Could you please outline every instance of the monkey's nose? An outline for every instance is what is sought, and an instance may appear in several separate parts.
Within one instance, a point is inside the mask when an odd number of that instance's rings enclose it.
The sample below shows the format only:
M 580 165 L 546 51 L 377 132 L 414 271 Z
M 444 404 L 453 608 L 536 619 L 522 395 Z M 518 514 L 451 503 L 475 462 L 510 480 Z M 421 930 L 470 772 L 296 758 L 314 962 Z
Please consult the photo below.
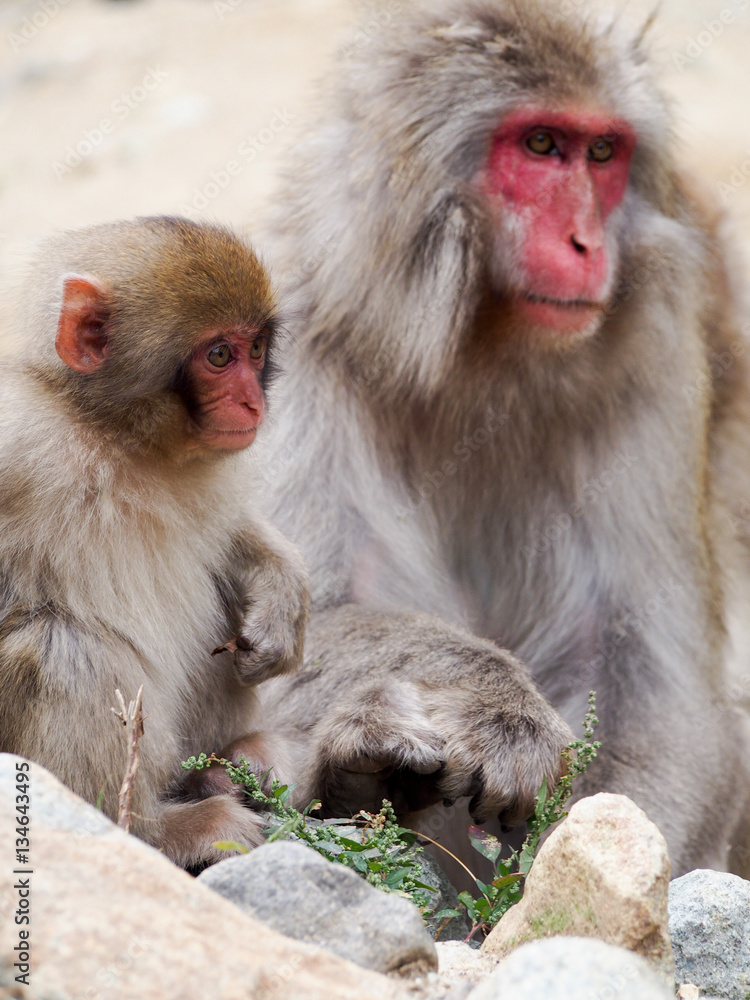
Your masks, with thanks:
M 588 255 L 592 256 L 603 247 L 604 241 L 604 236 L 601 225 L 598 221 L 591 220 L 589 224 L 584 223 L 576 227 L 570 235 L 570 243 L 577 254 L 584 256 Z

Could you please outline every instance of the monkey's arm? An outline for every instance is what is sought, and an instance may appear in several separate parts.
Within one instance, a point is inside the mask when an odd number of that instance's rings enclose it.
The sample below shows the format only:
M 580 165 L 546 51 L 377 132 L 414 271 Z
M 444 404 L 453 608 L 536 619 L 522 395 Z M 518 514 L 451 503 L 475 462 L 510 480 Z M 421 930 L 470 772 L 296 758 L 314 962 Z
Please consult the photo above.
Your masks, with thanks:
M 539 694 L 524 666 L 507 652 L 429 615 L 407 612 L 381 612 L 352 604 L 315 612 L 309 624 L 304 669 L 295 676 L 279 679 L 260 689 L 264 716 L 299 740 L 298 796 L 321 798 L 326 814 L 344 815 L 362 808 L 379 808 L 382 797 L 390 798 L 399 812 L 411 812 L 442 801 L 471 795 L 470 811 L 479 821 L 498 814 L 511 825 L 529 815 L 543 778 L 554 784 L 562 772 L 561 750 L 572 737 L 567 726 Z
M 235 541 L 233 546 L 234 560 L 229 569 L 229 577 L 235 581 L 233 588 L 239 605 L 234 655 L 235 668 L 241 683 L 252 684 L 297 669 L 301 661 L 305 627 L 308 618 L 309 598 L 308 576 L 302 558 L 296 548 L 269 524 L 257 518 Z M 227 604 L 235 603 L 230 597 Z

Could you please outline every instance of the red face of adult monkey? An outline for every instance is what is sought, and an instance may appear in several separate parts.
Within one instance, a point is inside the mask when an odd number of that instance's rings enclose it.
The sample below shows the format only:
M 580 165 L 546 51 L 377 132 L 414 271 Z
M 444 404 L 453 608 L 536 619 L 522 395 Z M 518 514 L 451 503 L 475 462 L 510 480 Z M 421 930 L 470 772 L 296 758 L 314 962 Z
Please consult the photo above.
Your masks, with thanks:
M 617 261 L 617 243 L 609 235 L 611 214 L 620 206 L 626 191 L 635 135 L 625 121 L 614 122 L 603 115 L 579 110 L 526 109 L 507 115 L 494 137 L 486 166 L 479 176 L 480 187 L 487 199 L 496 239 L 494 271 L 496 292 L 508 300 L 514 318 L 523 325 L 566 335 L 595 331 L 610 298 Z
M 666 106 L 649 67 L 643 35 L 600 14 L 562 16 L 559 5 L 505 0 L 433 1 L 407 5 L 331 82 L 328 113 L 293 159 L 273 231 L 282 287 L 289 288 L 296 341 L 288 361 L 285 404 L 269 448 L 287 458 L 273 479 L 273 513 L 302 547 L 311 567 L 315 605 L 302 675 L 274 684 L 283 722 L 304 717 L 318 747 L 317 790 L 326 799 L 349 787 L 352 808 L 385 790 L 417 808 L 436 794 L 474 793 L 471 809 L 481 819 L 498 810 L 502 754 L 522 700 L 488 652 L 482 657 L 459 627 L 513 650 L 571 725 L 581 723 L 589 689 L 596 689 L 603 747 L 582 791 L 605 789 L 629 794 L 659 823 L 668 840 L 675 871 L 728 864 L 749 789 L 741 719 L 729 696 L 726 632 L 731 610 L 746 598 L 748 574 L 740 560 L 741 498 L 750 495 L 750 415 L 745 342 L 739 328 L 715 213 L 701 205 L 679 172 Z M 528 729 L 522 752 L 505 760 L 535 781 L 548 740 Z M 444 781 L 457 758 L 473 769 L 473 782 Z

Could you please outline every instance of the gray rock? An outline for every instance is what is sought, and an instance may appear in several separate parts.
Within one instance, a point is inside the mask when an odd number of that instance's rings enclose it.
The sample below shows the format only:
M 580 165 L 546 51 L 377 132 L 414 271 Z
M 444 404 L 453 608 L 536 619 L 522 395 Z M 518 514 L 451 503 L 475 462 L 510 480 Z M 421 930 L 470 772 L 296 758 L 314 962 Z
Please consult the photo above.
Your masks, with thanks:
M 416 974 L 438 968 L 436 949 L 416 907 L 404 897 L 379 891 L 345 866 L 331 863 L 311 849 L 300 844 L 282 841 L 264 845 L 247 855 L 228 859 L 202 872 L 198 880 L 234 903 L 246 913 L 276 930 L 297 940 L 318 945 L 363 967 L 387 973 Z
M 443 942 L 439 941 L 436 944 L 438 955 L 440 975 L 448 979 L 466 981 L 471 985 L 477 985 L 489 976 L 498 966 L 499 960 L 494 956 L 472 947 L 469 943 L 454 941 Z
M 702 993 L 733 1000 L 744 1000 L 750 993 L 750 883 L 735 875 L 705 870 L 695 870 L 671 882 L 669 893 L 669 926 L 675 958 L 677 984 L 692 983 L 699 987 Z
M 673 995 L 663 984 L 644 959 L 628 950 L 591 938 L 569 937 L 554 937 L 531 942 L 520 947 L 499 963 L 495 972 L 469 994 L 468 1000 L 589 1000 L 674 1000 Z
M 60 794 L 60 787 L 57 783 L 45 780 L 33 788 L 33 820 L 52 830 L 70 833 L 79 836 L 107 836 L 121 832 L 101 811 L 72 794 Z M 24 759 L 14 755 L 2 753 L 0 757 L 0 786 L 11 787 L 15 779 L 16 761 Z
M 471 926 L 467 913 L 462 912 L 460 916 L 449 919 L 437 919 L 434 915 L 445 909 L 460 909 L 457 891 L 433 856 L 425 852 L 417 856 L 417 862 L 421 869 L 420 880 L 435 891 L 426 893 L 428 901 L 423 920 L 431 936 L 435 938 L 438 933 L 440 942 L 453 941 L 463 941 L 470 932 Z M 363 838 L 363 828 L 354 824 L 348 825 L 336 820 L 336 829 L 339 834 L 357 842 L 361 843 Z M 276 816 L 269 816 L 268 828 L 273 831 L 283 824 Z M 314 827 L 324 825 L 324 821 L 308 816 L 305 825 Z M 288 834 L 284 839 L 294 842 L 303 843 L 293 834 Z
M 437 861 L 429 853 L 419 854 L 418 861 L 423 871 L 419 879 L 436 891 L 428 894 L 429 902 L 424 919 L 428 930 L 433 937 L 439 932 L 438 940 L 442 942 L 455 941 L 463 941 L 470 932 L 471 926 L 467 913 L 463 912 L 460 917 L 451 918 L 446 924 L 445 919 L 438 919 L 433 915 L 444 909 L 455 909 L 460 907 L 457 891 L 445 874 Z
M 16 756 L 0 756 L 0 1000 L 54 1000 L 135 1000 L 247 1000 L 251 998 L 330 1000 L 407 1000 L 403 986 L 371 971 L 358 968 L 327 951 L 289 939 L 239 911 L 235 906 L 172 864 L 160 852 L 124 832 L 77 797 L 40 766 L 30 765 L 31 805 L 31 991 L 15 982 L 20 927 L 12 916 L 19 903 L 15 854 Z

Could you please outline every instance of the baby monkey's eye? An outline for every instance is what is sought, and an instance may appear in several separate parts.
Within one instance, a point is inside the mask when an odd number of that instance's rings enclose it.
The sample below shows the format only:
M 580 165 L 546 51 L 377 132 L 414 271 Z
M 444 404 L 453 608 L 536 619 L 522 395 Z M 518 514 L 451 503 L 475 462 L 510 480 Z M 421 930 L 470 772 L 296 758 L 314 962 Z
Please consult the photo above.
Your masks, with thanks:
M 228 344 L 222 344 L 213 348 L 208 352 L 207 359 L 212 366 L 219 368 L 226 366 L 231 359 L 231 352 Z

